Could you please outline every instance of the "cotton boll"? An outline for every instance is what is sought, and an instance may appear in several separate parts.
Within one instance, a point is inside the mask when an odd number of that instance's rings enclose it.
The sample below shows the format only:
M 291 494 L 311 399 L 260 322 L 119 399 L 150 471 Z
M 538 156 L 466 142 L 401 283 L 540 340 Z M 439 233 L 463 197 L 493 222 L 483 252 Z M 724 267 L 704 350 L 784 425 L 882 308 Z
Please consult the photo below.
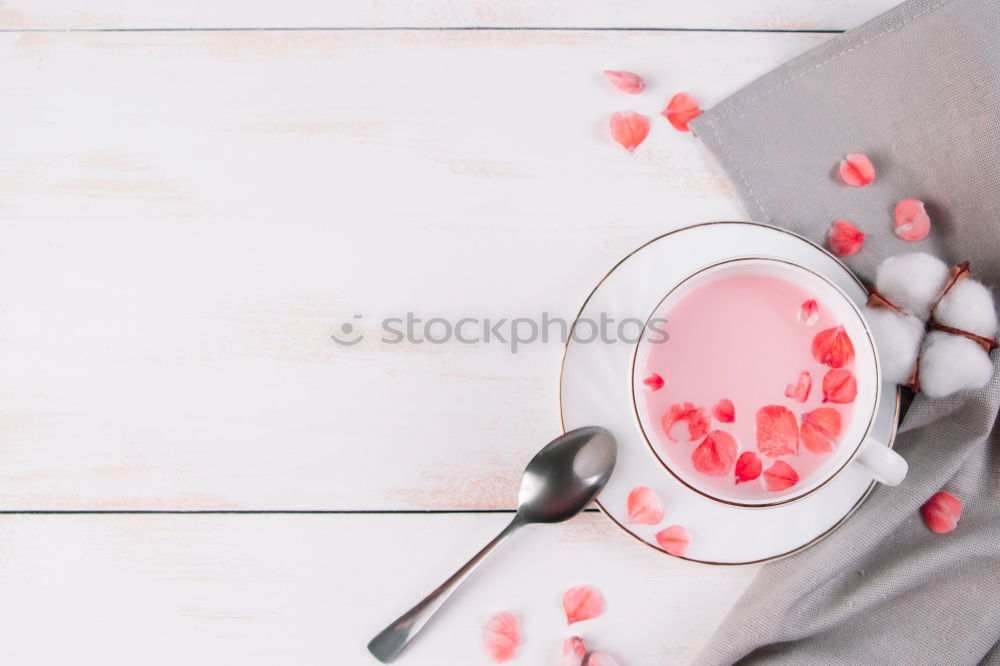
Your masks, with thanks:
M 993 365 L 989 356 L 979 344 L 963 336 L 955 335 L 941 331 L 933 331 L 926 336 L 921 353 L 919 372 L 920 389 L 926 395 L 934 398 L 946 396 L 961 390 L 980 388 L 988 382 L 993 373 Z
M 927 253 L 910 253 L 886 258 L 877 269 L 876 280 L 876 289 L 888 300 L 922 319 L 927 319 L 931 307 L 938 297 L 948 277 L 949 267 L 939 259 Z
M 865 307 L 864 315 L 875 338 L 883 379 L 897 384 L 906 382 L 912 377 L 920 346 L 925 331 L 923 322 L 914 316 L 879 307 Z
M 940 301 L 936 307 L 934 315 L 938 322 L 947 326 L 970 332 L 983 337 L 991 337 L 997 331 L 998 321 L 992 294 L 982 283 L 968 278 L 954 285 Z

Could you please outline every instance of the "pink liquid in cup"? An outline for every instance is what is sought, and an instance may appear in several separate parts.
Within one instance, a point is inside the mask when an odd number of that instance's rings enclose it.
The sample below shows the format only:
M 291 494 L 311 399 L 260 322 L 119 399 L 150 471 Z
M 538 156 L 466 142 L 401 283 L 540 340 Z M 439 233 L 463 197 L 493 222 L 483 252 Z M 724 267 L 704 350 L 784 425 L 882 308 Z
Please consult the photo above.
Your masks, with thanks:
M 637 350 L 634 383 L 636 407 L 646 436 L 657 455 L 685 483 L 713 497 L 735 502 L 764 503 L 799 494 L 834 472 L 844 463 L 859 441 L 843 441 L 858 431 L 850 426 L 856 410 L 849 383 L 856 370 L 854 360 L 844 362 L 853 341 L 843 325 L 851 310 L 830 289 L 817 289 L 807 281 L 787 279 L 781 273 L 792 268 L 778 262 L 746 267 L 735 261 L 698 274 L 666 297 L 653 315 L 670 337 L 659 345 L 646 336 Z M 835 369 L 828 386 L 831 399 L 825 399 L 824 376 Z M 854 377 L 856 382 L 875 381 L 870 376 Z

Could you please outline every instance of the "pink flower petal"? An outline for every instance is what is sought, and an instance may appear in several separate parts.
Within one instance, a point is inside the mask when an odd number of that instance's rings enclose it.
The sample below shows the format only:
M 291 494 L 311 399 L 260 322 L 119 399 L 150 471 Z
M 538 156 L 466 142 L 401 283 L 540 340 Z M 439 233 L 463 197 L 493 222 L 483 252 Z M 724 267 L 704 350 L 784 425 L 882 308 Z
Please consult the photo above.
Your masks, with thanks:
M 633 152 L 645 139 L 648 135 L 650 126 L 648 117 L 629 111 L 627 112 L 617 112 L 612 115 L 610 121 L 610 129 L 612 137 L 629 152 Z
M 602 613 L 604 606 L 604 600 L 599 590 L 592 586 L 584 585 L 571 588 L 563 595 L 562 602 L 568 625 L 595 618 Z
M 841 178 L 846 184 L 857 187 L 864 187 L 875 181 L 875 169 L 868 157 L 862 153 L 853 153 L 847 155 L 845 159 L 840 162 L 839 167 L 839 173 Z
M 714 407 L 712 411 L 714 417 L 719 421 L 723 423 L 731 423 L 735 421 L 735 410 L 732 401 L 728 399 L 721 399 Z
M 855 254 L 860 250 L 865 238 L 865 234 L 861 231 L 852 223 L 846 220 L 836 220 L 829 229 L 827 238 L 829 248 L 836 256 L 840 257 L 849 256 Z
M 823 402 L 830 402 L 838 404 L 848 404 L 855 400 L 857 393 L 857 384 L 855 376 L 850 370 L 844 369 L 831 369 L 825 375 L 823 381 Z
M 658 495 L 647 487 L 636 487 L 628 494 L 627 504 L 629 523 L 636 524 L 656 525 L 662 521 L 664 513 L 662 503 Z
M 732 469 L 736 461 L 738 453 L 738 446 L 734 437 L 725 431 L 719 430 L 714 430 L 707 435 L 702 443 L 698 445 L 692 453 L 693 466 L 700 473 L 712 476 L 727 476 Z
M 817 301 L 814 299 L 808 299 L 802 305 L 799 314 L 799 322 L 807 326 L 812 326 L 818 321 L 819 315 L 819 310 Z
M 671 555 L 678 557 L 683 557 L 686 553 L 690 544 L 690 537 L 687 530 L 683 526 L 677 525 L 671 525 L 655 535 L 658 545 L 666 552 Z
M 785 396 L 797 402 L 804 403 L 808 398 L 812 384 L 812 375 L 808 372 L 803 370 L 795 383 L 787 385 L 785 391 Z
M 916 199 L 905 199 L 898 203 L 895 210 L 895 232 L 898 237 L 906 241 L 915 242 L 923 239 L 928 235 L 931 225 L 931 221 L 926 211 L 924 203 Z
M 620 666 L 618 661 L 614 659 L 611 655 L 603 651 L 593 651 L 587 659 L 586 666 Z
M 586 645 L 580 637 L 574 636 L 569 638 L 564 642 L 563 647 L 562 659 L 559 666 L 582 666 L 586 655 Z
M 789 464 L 782 460 L 777 460 L 763 473 L 765 485 L 769 491 L 779 491 L 784 490 L 793 486 L 799 481 L 799 477 L 796 471 Z
M 646 85 L 644 80 L 634 73 L 623 71 L 619 71 L 605 70 L 603 73 L 606 79 L 621 91 L 631 94 L 637 94 L 641 92 L 645 89 Z
M 662 377 L 655 373 L 651 373 L 648 377 L 643 380 L 643 384 L 651 391 L 656 391 L 661 389 L 665 383 Z
M 662 114 L 670 123 L 677 130 L 686 132 L 689 131 L 688 123 L 702 113 L 697 102 L 692 96 L 684 92 L 674 94 Z
M 661 425 L 668 439 L 674 442 L 678 441 L 672 432 L 674 425 L 681 421 L 687 421 L 689 441 L 699 440 L 707 435 L 710 425 L 709 417 L 705 410 L 688 402 L 671 404 L 661 418 Z
M 482 630 L 482 644 L 489 657 L 496 663 L 506 662 L 514 657 L 521 642 L 520 629 L 517 617 L 507 612 L 499 612 L 492 616 Z
M 949 532 L 955 529 L 961 517 L 963 503 L 948 492 L 940 491 L 931 497 L 921 508 L 922 513 L 929 530 L 941 534 Z
M 836 326 L 821 331 L 815 335 L 811 344 L 811 351 L 814 358 L 817 362 L 825 364 L 833 368 L 841 368 L 854 362 L 855 352 L 852 341 L 843 326 Z
M 794 415 L 790 410 L 783 406 L 777 405 L 767 405 L 759 409 L 756 413 L 756 438 L 758 450 L 769 457 L 777 457 L 785 455 L 796 455 L 798 451 L 798 443 L 799 437 L 798 424 Z
M 801 416 L 800 434 L 802 443 L 807 450 L 814 453 L 826 453 L 832 451 L 837 446 L 837 439 L 841 431 L 841 415 L 836 409 L 828 407 L 820 407 Z
M 745 451 L 739 457 L 736 463 L 735 470 L 736 484 L 756 479 L 762 474 L 762 463 L 759 457 L 753 451 Z

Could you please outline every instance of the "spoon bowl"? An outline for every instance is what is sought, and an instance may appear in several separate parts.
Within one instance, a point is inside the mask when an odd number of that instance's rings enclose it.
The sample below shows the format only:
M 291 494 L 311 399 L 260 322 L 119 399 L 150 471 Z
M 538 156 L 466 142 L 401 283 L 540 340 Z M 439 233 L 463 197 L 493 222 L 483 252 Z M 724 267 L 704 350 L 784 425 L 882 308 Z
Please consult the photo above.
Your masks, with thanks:
M 518 516 L 526 523 L 558 523 L 573 517 L 590 504 L 610 478 L 616 461 L 617 447 L 612 435 L 603 428 L 592 426 L 571 431 L 553 440 L 534 456 L 523 473 L 518 498 Z

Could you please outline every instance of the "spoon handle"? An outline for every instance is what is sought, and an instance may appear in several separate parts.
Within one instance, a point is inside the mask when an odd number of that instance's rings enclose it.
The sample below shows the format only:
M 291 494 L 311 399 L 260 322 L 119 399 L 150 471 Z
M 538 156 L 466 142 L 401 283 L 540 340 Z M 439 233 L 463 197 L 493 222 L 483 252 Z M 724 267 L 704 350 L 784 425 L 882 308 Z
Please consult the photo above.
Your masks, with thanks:
M 389 663 L 396 659 L 414 637 L 455 591 L 468 577 L 499 545 L 524 524 L 519 516 L 515 516 L 511 523 L 460 569 L 421 601 L 372 639 L 367 646 L 370 653 L 382 663 Z

